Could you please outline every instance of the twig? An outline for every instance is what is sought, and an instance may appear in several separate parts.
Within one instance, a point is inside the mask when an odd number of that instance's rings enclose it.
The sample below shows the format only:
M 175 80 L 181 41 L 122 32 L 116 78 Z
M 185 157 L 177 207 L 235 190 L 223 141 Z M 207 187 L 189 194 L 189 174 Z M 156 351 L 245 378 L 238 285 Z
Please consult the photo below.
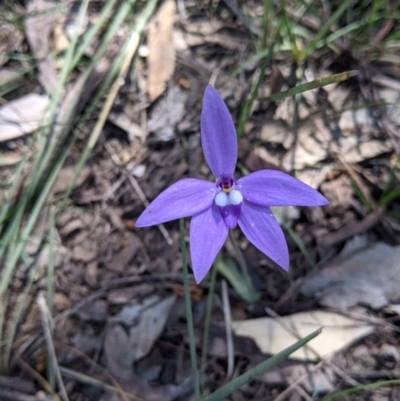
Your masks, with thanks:
M 40 312 L 43 327 L 44 335 L 47 347 L 48 353 L 53 365 L 53 367 L 60 391 L 61 398 L 65 401 L 69 401 L 69 399 L 62 379 L 55 352 L 54 345 L 52 339 L 52 332 L 51 328 L 52 324 L 50 315 L 47 307 L 46 302 L 42 294 L 39 294 L 37 302 Z
M 289 387 L 284 390 L 279 396 L 274 399 L 274 401 L 283 401 L 287 395 L 289 395 L 294 389 L 298 389 L 298 385 L 303 381 L 312 373 L 320 368 L 324 363 L 325 362 L 321 361 L 307 371 L 308 372 L 290 384 Z
M 223 310 L 225 321 L 227 348 L 228 364 L 226 382 L 228 382 L 232 377 L 234 370 L 234 347 L 233 343 L 231 317 L 231 312 L 228 293 L 228 288 L 226 280 L 222 278 L 222 296 Z
M 93 378 L 78 372 L 69 369 L 64 367 L 60 367 L 60 370 L 63 376 L 88 384 L 95 386 L 108 391 L 111 391 L 117 394 L 120 394 L 119 390 L 116 388 L 99 380 Z M 128 398 L 133 401 L 144 401 L 132 395 L 125 392 L 124 395 Z
M 359 176 L 354 170 L 346 161 L 342 156 L 338 154 L 337 156 L 341 163 L 343 164 L 351 178 L 352 178 L 362 193 L 365 198 L 369 203 L 374 211 L 376 211 L 378 207 L 376 203 L 372 197 L 371 197 L 370 193 L 364 184 L 361 180 Z
M 107 142 L 104 143 L 105 147 L 114 163 L 123 174 L 123 179 L 128 178 L 131 185 L 136 192 L 143 204 L 147 207 L 149 203 L 144 193 L 136 179 L 125 169 L 122 168 L 123 164 Z M 168 245 L 172 246 L 173 242 L 168 232 L 163 224 L 156 225 L 166 241 Z
M 49 384 L 43 376 L 34 369 L 28 364 L 19 356 L 17 355 L 15 358 L 20 367 L 36 380 L 45 391 L 50 393 L 51 389 Z M 55 400 L 58 401 L 60 400 L 59 396 L 56 393 L 53 397 L 53 401 Z
M 124 391 L 119 384 L 109 372 L 86 354 L 73 347 L 58 341 L 56 341 L 57 346 L 63 347 L 80 358 L 81 358 L 86 362 L 93 366 L 97 369 L 101 371 L 112 383 L 115 388 L 115 390 L 120 396 L 124 401 L 129 401 L 130 398 L 128 396 Z M 62 367 L 59 368 L 62 370 Z
M 342 241 L 355 235 L 360 233 L 364 233 L 368 230 L 375 226 L 380 220 L 383 213 L 383 209 L 378 209 L 378 210 L 368 215 L 363 219 L 361 221 L 349 224 L 345 226 L 341 229 L 333 233 L 325 235 L 319 242 L 319 245 L 325 247 L 329 247 L 334 245 Z
M 36 396 L 23 394 L 19 392 L 15 391 L 5 390 L 7 389 L 1 389 L 1 400 L 4 401 L 54 401 L 54 399 L 43 394 L 38 395 Z

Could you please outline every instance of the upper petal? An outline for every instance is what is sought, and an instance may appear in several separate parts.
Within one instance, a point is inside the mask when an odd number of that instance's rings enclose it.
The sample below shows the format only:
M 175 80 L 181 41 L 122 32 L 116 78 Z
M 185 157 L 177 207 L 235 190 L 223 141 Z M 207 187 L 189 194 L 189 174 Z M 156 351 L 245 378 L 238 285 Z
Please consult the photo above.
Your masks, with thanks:
M 238 180 L 239 187 L 245 200 L 260 206 L 319 206 L 328 204 L 329 202 L 326 198 L 313 188 L 293 177 L 280 171 L 274 170 L 261 170 L 250 174 Z
M 287 271 L 289 267 L 289 255 L 286 241 L 284 235 L 280 226 L 272 214 L 269 208 L 258 206 L 244 201 L 242 204 L 242 208 L 238 223 L 244 234 L 252 244 L 281 267 Z
M 233 174 L 235 169 L 237 158 L 237 140 L 236 133 L 232 118 L 223 100 L 214 87 L 208 86 L 205 91 L 203 99 L 203 103 L 201 117 L 201 140 L 204 154 L 207 162 L 214 175 L 218 177 L 224 172 Z
M 193 270 L 196 282 L 200 283 L 211 267 L 219 251 L 222 247 L 227 237 L 228 230 L 218 209 L 214 204 L 212 207 L 199 214 L 193 216 L 190 225 L 190 251 Z
M 215 184 L 211 182 L 197 179 L 188 178 L 179 181 L 172 185 L 164 191 L 154 200 L 150 204 L 143 212 L 136 221 L 135 226 L 140 227 L 150 226 L 177 219 L 194 215 L 203 211 L 208 208 L 213 204 L 216 191 Z

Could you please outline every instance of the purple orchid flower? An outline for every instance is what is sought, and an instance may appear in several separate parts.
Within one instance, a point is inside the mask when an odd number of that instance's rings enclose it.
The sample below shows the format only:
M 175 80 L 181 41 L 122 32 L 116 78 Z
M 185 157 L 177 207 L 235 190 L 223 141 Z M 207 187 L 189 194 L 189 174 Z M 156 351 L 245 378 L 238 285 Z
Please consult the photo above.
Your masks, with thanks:
M 212 86 L 208 86 L 204 94 L 201 121 L 201 141 L 206 161 L 216 178 L 216 183 L 190 178 L 180 180 L 165 190 L 145 209 L 136 222 L 136 227 L 143 227 L 155 225 L 177 219 L 192 216 L 190 227 L 190 247 L 192 266 L 196 282 L 199 283 L 206 275 L 227 237 L 229 228 L 234 228 L 238 224 L 249 241 L 257 248 L 285 270 L 289 269 L 289 257 L 287 245 L 281 228 L 268 207 L 275 206 L 319 206 L 328 204 L 328 200 L 317 191 L 293 177 L 280 171 L 272 170 L 261 170 L 236 180 L 234 174 L 237 158 L 237 140 L 234 125 L 228 109 L 219 94 Z

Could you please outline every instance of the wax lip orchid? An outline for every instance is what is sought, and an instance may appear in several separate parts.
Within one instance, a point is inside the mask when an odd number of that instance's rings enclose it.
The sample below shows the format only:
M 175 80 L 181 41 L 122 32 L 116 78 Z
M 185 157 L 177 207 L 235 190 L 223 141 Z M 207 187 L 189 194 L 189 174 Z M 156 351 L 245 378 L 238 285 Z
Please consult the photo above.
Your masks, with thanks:
M 238 224 L 249 241 L 257 248 L 285 270 L 289 269 L 289 255 L 284 235 L 280 226 L 269 209 L 272 206 L 320 206 L 330 203 L 319 192 L 291 176 L 280 171 L 272 170 L 261 170 L 236 180 L 234 174 L 237 158 L 237 140 L 234 125 L 228 109 L 219 94 L 212 86 L 208 86 L 204 94 L 201 118 L 201 141 L 205 158 L 216 179 L 216 183 L 190 178 L 180 180 L 165 190 L 145 209 L 136 222 L 136 227 L 150 226 L 181 218 L 192 216 L 190 227 L 190 251 L 193 271 L 197 284 L 205 277 L 227 237 L 229 228 L 234 228 Z

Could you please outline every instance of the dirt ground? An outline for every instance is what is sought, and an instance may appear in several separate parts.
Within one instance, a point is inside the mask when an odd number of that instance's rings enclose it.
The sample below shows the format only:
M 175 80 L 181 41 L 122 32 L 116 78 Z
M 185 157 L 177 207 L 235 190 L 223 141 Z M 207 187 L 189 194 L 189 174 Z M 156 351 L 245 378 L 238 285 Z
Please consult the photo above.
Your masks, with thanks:
M 271 65 L 262 70 L 262 58 L 245 64 L 238 73 L 231 74 L 257 53 L 253 38 L 263 25 L 247 24 L 244 14 L 255 18 L 263 12 L 262 2 L 215 2 L 167 1 L 157 9 L 144 30 L 137 52 L 89 158 L 62 210 L 61 206 L 95 122 L 95 118 L 74 126 L 75 139 L 24 249 L 34 263 L 29 268 L 21 262 L 14 271 L 8 286 L 4 331 L 9 334 L 28 281 L 32 280 L 13 341 L 10 368 L 0 376 L 0 400 L 32 401 L 65 399 L 62 392 L 51 397 L 48 390 L 49 355 L 44 322 L 52 323 L 52 336 L 59 371 L 70 401 L 164 400 L 194 400 L 184 302 L 178 221 L 139 230 L 134 223 L 147 204 L 171 184 L 184 177 L 215 180 L 202 155 L 199 123 L 203 91 L 210 82 L 217 87 L 238 125 L 244 104 L 262 73 L 257 95 L 238 138 L 239 154 L 236 178 L 260 169 L 277 169 L 292 174 L 321 192 L 330 202 L 329 206 L 313 208 L 286 207 L 273 210 L 284 230 L 290 253 L 290 272 L 283 271 L 249 243 L 238 228 L 233 231 L 252 281 L 252 291 L 219 270 L 216 283 L 205 372 L 205 395 L 213 391 L 295 341 L 301 325 L 326 326 L 325 336 L 316 349 L 283 362 L 233 393 L 228 399 L 235 401 L 254 400 L 318 400 L 337 391 L 400 378 L 400 217 L 398 160 L 400 148 L 400 64 L 375 58 L 346 37 L 315 50 L 299 67 L 285 50 L 276 50 Z M 32 151 L 31 131 L 14 138 L 0 138 L 1 168 L 1 199 L 5 200 L 18 162 L 28 146 Z M 347 80 L 273 102 L 270 96 L 304 82 L 354 69 L 359 74 Z M 191 281 L 195 334 L 200 356 L 209 285 L 208 278 L 198 285 Z M 40 64 L 23 77 L 23 84 L 1 96 L 3 108 L 26 95 L 47 92 L 40 77 L 44 70 Z M 0 31 L 3 54 L 34 54 L 29 24 L 21 30 Z M 336 398 L 342 400 L 400 401 L 400 384 L 390 383 Z M 48 52 L 55 54 L 68 20 L 75 16 L 69 7 L 48 26 L 51 36 Z M 51 317 L 41 315 L 40 299 L 46 298 L 49 282 L 48 267 L 54 261 L 54 293 Z M 223 247 L 221 265 L 239 272 L 239 259 L 230 241 Z M 381 41 L 398 26 L 397 20 L 386 33 L 382 24 L 369 34 L 371 43 Z M 128 35 L 123 23 L 108 55 L 110 61 Z M 14 203 L 20 202 L 32 165 L 28 159 Z M 59 209 L 52 241 L 39 242 L 47 234 L 53 211 Z M 227 279 L 231 322 L 224 316 L 223 281 Z M 300 22 L 314 35 L 320 30 L 314 19 L 306 15 Z M 2 72 L 18 69 L 15 56 L 2 59 Z M 93 2 L 87 10 L 90 22 L 99 14 L 101 2 Z M 68 89 L 85 70 L 80 64 L 67 82 Z M 233 349 L 227 346 L 226 326 L 233 330 Z M 227 379 L 229 357 L 233 357 L 233 370 Z M 95 112 L 100 115 L 105 98 L 101 99 Z M 85 111 L 84 101 L 77 117 Z M 18 11 L 27 6 L 18 2 Z

